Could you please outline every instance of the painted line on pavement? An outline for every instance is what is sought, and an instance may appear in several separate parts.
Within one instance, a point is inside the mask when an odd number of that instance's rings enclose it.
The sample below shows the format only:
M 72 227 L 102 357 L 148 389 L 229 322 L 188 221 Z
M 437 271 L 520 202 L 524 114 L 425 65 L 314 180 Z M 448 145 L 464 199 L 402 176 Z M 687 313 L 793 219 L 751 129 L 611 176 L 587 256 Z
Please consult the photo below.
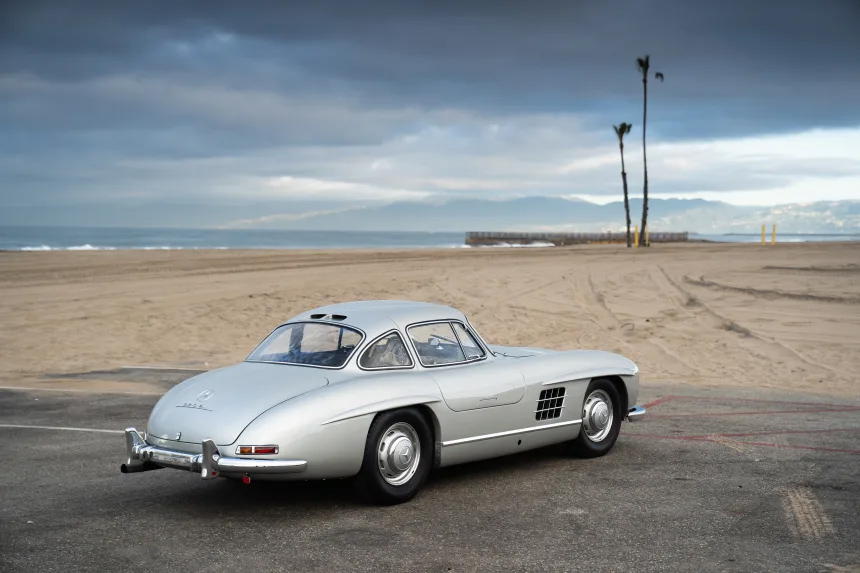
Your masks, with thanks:
M 754 446 L 769 447 L 780 449 L 793 449 L 840 453 L 860 455 L 860 450 L 812 446 L 792 445 L 768 443 L 752 441 L 736 441 L 736 443 Z M 694 436 L 672 435 L 643 434 L 633 433 L 623 433 L 622 436 L 640 437 L 644 438 L 674 440 L 695 442 L 716 443 L 720 443 L 722 436 L 715 435 L 716 439 L 708 437 Z
M 122 369 L 137 370 L 174 370 L 179 371 L 200 372 L 204 372 L 207 370 L 200 368 L 181 367 L 161 366 L 141 366 L 128 365 L 120 367 Z
M 666 402 L 672 400 L 679 398 L 678 396 L 671 395 L 661 398 L 657 399 L 642 406 L 646 409 L 649 409 Z
M 163 394 L 163 392 L 142 392 L 111 390 L 98 390 L 82 389 L 64 388 L 30 387 L 0 386 L 0 390 L 27 391 L 69 392 L 85 393 L 92 394 L 117 394 L 136 395 L 159 396 Z
M 772 415 L 777 414 L 783 415 L 802 414 L 830 412 L 853 412 L 860 411 L 860 407 L 852 406 L 839 406 L 835 407 L 816 409 L 791 410 L 755 411 L 729 412 L 707 413 L 658 414 L 648 414 L 648 418 L 681 418 L 694 417 L 698 418 L 707 417 L 740 416 Z
M 125 433 L 121 430 L 99 429 L 91 428 L 61 427 L 33 425 L 1 424 L 0 424 L 0 428 L 23 429 L 33 429 L 59 431 L 69 431 L 88 432 L 120 434 Z
M 841 407 L 845 406 L 830 403 L 818 402 L 791 401 L 747 398 L 724 396 L 703 396 L 681 395 L 671 395 L 660 399 L 655 402 L 658 403 L 668 400 L 688 400 L 718 402 L 732 402 L 755 403 L 808 406 L 825 407 Z

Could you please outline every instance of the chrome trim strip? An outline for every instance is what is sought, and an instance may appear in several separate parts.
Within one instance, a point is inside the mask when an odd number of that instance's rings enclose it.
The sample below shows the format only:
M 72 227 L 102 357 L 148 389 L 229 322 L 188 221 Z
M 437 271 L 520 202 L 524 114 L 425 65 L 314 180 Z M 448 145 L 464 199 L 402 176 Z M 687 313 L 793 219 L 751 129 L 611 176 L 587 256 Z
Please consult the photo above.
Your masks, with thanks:
M 449 446 L 472 442 L 525 433 L 555 428 L 582 423 L 582 418 L 575 420 L 542 425 L 507 431 L 452 440 L 441 442 L 442 446 Z
M 572 378 L 568 375 L 547 381 L 543 382 L 541 386 L 547 386 L 560 384 L 567 383 L 571 383 L 576 381 L 586 379 L 584 378 Z
M 478 342 L 476 337 L 471 333 L 468 327 L 459 321 L 451 321 L 452 329 L 457 340 L 466 359 L 467 362 L 475 361 L 486 357 L 487 353 L 482 347 L 480 342 Z M 459 324 L 476 345 L 481 352 L 480 356 L 469 358 L 465 351 L 465 346 L 463 345 L 463 341 L 457 331 L 455 325 Z

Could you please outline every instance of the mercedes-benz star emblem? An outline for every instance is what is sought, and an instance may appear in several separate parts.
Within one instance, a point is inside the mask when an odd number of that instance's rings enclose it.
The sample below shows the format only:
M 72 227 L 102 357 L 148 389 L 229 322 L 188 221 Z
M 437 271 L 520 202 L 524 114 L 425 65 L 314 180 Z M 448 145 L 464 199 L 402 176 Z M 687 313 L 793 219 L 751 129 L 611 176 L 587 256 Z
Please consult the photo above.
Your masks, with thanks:
M 409 449 L 404 447 L 401 451 L 400 454 L 400 459 L 401 463 L 405 463 L 404 464 L 409 462 L 411 457 L 411 453 Z

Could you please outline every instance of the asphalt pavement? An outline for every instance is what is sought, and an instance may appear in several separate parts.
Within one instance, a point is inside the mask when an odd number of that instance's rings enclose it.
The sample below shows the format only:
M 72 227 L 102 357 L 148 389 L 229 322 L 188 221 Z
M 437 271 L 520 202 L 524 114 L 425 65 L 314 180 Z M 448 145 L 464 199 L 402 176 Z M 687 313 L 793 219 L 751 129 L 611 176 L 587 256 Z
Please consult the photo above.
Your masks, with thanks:
M 591 461 L 571 458 L 559 447 L 439 470 L 413 502 L 393 507 L 370 507 L 357 500 L 349 481 L 241 484 L 225 480 L 203 481 L 195 474 L 169 470 L 122 475 L 124 440 L 121 433 L 90 431 L 143 427 L 157 395 L 0 389 L 0 571 L 329 571 L 860 571 L 860 399 L 791 393 L 770 389 L 695 389 L 681 383 L 644 383 L 641 404 L 648 403 L 649 417 L 639 424 L 624 423 L 621 436 L 611 454 Z

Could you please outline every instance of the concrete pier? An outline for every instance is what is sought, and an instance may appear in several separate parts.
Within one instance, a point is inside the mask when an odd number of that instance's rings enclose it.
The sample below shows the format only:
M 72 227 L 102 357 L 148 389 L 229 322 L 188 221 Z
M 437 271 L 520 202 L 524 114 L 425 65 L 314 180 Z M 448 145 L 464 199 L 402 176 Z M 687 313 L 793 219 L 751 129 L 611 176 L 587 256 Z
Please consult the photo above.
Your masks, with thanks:
M 605 243 L 615 243 L 626 244 L 626 233 L 620 232 L 610 232 L 550 233 L 513 232 L 466 232 L 465 244 L 472 246 L 484 246 L 504 244 L 550 244 L 557 246 L 580 244 Z M 688 238 L 688 232 L 651 232 L 649 238 L 650 243 L 686 242 Z

